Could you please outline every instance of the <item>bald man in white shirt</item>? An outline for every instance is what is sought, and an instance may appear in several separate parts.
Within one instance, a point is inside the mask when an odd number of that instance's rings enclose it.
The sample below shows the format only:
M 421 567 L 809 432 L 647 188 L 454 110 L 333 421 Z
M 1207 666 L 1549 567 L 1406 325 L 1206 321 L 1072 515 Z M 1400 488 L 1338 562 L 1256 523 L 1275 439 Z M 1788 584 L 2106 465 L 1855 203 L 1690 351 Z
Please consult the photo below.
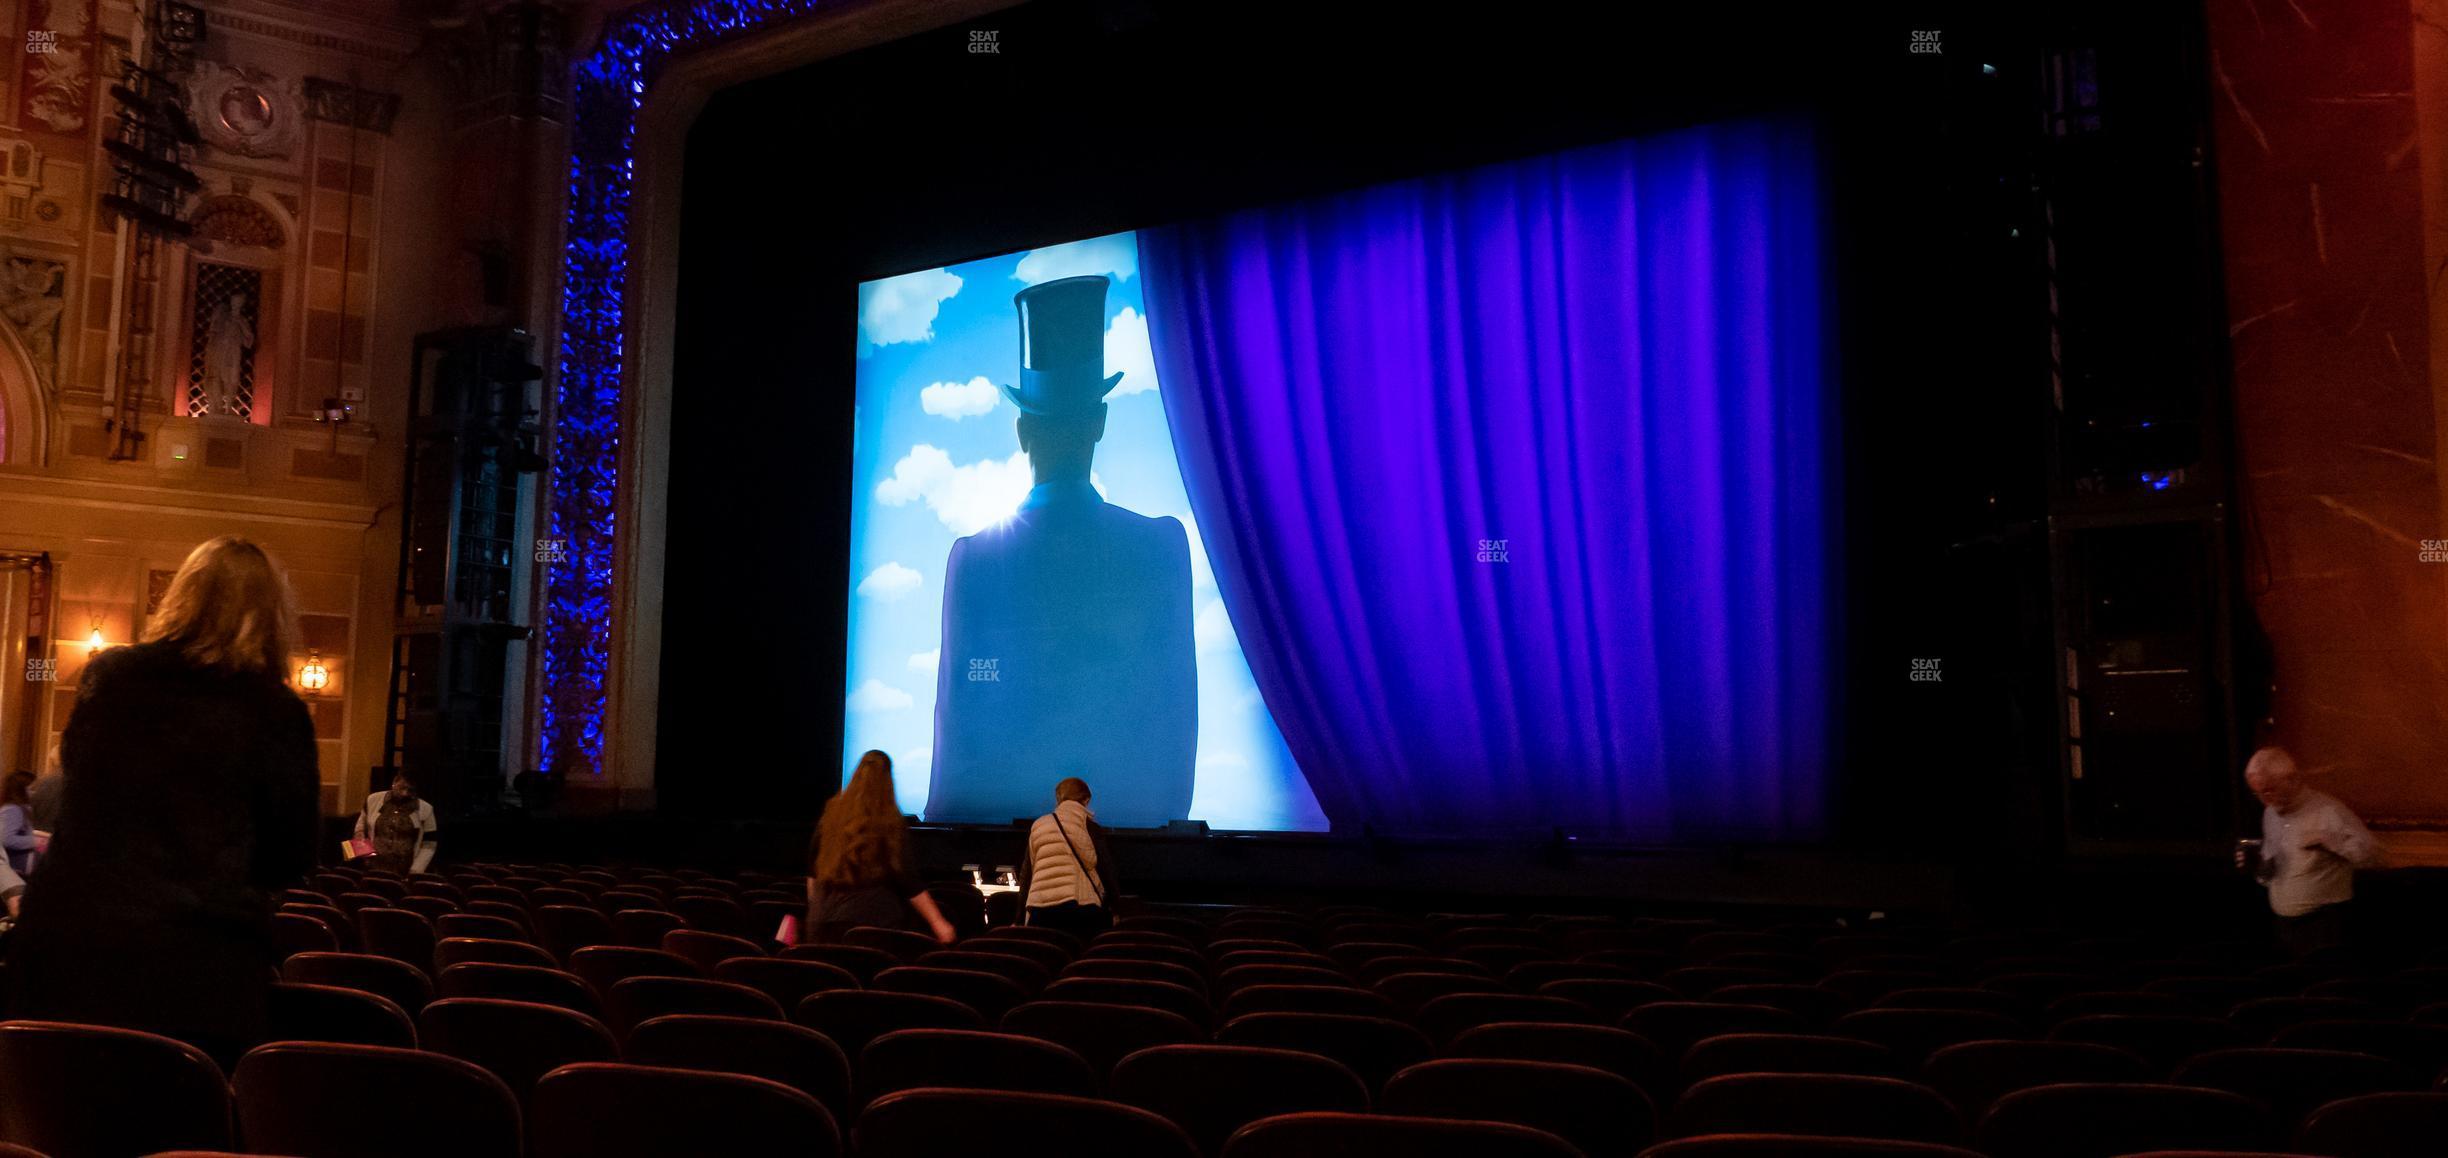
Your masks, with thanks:
M 2335 798 L 2303 783 L 2300 769 L 2291 754 L 2283 747 L 2267 746 L 2255 752 L 2245 771 L 2248 786 L 2263 804 L 2261 864 L 2257 876 L 2266 887 L 2280 938 L 2297 957 L 2345 943 L 2355 869 L 2378 867 L 2385 859 L 2378 843 L 2353 812 Z

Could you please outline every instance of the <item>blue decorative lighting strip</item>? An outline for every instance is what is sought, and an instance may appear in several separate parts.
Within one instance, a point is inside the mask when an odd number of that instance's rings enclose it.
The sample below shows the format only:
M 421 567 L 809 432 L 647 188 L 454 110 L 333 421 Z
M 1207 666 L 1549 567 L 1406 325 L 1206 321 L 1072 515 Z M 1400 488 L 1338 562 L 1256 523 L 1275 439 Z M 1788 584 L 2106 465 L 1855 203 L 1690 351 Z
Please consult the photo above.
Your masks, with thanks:
M 541 768 L 563 776 L 596 775 L 602 771 L 614 606 L 616 522 L 619 477 L 634 155 L 637 118 L 650 86 L 671 58 L 816 11 L 829 0 L 667 0 L 617 14 L 600 47 L 573 69 L 571 158 L 548 533 L 561 547 L 548 572 L 542 639 Z

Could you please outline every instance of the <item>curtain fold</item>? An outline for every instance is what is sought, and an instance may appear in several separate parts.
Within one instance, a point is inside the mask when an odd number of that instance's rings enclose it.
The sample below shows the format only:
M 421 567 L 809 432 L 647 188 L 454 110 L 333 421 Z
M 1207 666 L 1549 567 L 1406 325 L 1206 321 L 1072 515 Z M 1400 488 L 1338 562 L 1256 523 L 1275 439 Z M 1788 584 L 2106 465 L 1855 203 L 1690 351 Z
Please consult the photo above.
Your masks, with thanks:
M 1630 837 L 1796 839 L 1821 835 L 1831 738 L 1836 520 L 1815 150 L 1807 124 L 1774 120 L 1712 126 L 1139 232 L 1140 261 L 1159 381 L 1194 514 L 1265 703 L 1337 829 L 1454 834 L 1552 827 Z

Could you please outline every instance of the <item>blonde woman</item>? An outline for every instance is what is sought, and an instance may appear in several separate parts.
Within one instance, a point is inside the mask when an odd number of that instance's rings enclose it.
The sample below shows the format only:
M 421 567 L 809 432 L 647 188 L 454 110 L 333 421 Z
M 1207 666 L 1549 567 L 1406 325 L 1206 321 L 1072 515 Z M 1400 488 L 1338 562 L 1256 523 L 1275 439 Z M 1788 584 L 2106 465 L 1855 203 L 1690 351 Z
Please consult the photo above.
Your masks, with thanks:
M 861 926 L 913 929 L 915 916 L 939 943 L 951 944 L 956 932 L 908 866 L 906 821 L 897 804 L 890 757 L 872 749 L 862 756 L 848 784 L 825 805 L 810 852 L 811 872 L 807 888 L 808 910 L 802 938 L 815 943 L 837 942 L 848 929 Z
M 138 645 L 105 650 L 84 667 L 63 742 L 64 814 L 74 818 L 53 841 L 37 886 L 28 890 L 10 961 L 15 1016 L 124 1026 L 186 1039 L 228 1065 L 265 1033 L 265 1007 L 278 956 L 270 928 L 271 895 L 312 867 L 321 820 L 314 734 L 308 711 L 285 683 L 294 642 L 295 607 L 284 575 L 258 546 L 234 536 L 198 546 L 182 564 Z
M 1079 777 L 1067 777 L 1055 785 L 1056 808 L 1031 824 L 1021 882 L 1028 924 L 1056 928 L 1086 940 L 1111 926 L 1112 866 L 1104 830 L 1094 819 L 1089 786 Z

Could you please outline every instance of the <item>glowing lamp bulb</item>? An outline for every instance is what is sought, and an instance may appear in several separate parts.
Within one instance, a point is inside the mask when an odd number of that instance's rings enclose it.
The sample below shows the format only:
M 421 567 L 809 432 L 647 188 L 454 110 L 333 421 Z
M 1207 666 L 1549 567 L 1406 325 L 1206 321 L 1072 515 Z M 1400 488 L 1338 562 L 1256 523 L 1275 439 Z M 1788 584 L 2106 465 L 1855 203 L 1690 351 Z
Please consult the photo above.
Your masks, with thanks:
M 328 686 L 329 674 L 326 665 L 321 661 L 318 650 L 310 649 L 309 657 L 300 670 L 298 676 L 298 684 L 301 689 L 309 693 L 318 693 Z
M 91 653 L 97 653 L 108 645 L 100 624 L 96 623 L 90 631 L 86 641 Z

